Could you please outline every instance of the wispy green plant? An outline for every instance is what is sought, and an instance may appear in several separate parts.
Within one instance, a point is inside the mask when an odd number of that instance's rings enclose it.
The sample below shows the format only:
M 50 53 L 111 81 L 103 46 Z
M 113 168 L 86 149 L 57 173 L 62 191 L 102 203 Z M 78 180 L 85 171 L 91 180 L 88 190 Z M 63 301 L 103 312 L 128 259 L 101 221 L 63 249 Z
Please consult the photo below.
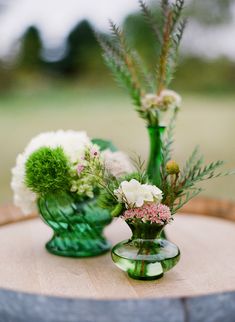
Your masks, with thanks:
M 128 181 L 132 179 L 135 179 L 141 183 L 145 183 L 148 181 L 148 177 L 146 172 L 146 168 L 145 161 L 142 160 L 140 155 L 136 154 L 131 158 L 131 160 L 135 170 L 134 172 L 125 176 L 124 175 L 124 180 L 126 180 Z
M 208 164 L 204 164 L 204 159 L 200 152 L 198 147 L 195 148 L 183 167 L 178 171 L 179 167 L 173 159 L 172 151 L 174 122 L 174 118 L 172 118 L 166 134 L 165 140 L 163 140 L 163 145 L 162 152 L 163 160 L 161 168 L 162 184 L 161 188 L 164 194 L 163 203 L 170 207 L 172 214 L 176 213 L 181 208 L 189 201 L 200 193 L 203 190 L 197 186 L 200 182 L 207 180 L 229 175 L 235 173 L 234 171 L 220 171 L 219 169 L 224 165 L 225 161 L 216 161 Z M 176 167 L 176 172 L 173 171 Z M 172 169 L 172 171 L 168 171 Z
M 176 212 L 177 212 L 192 199 L 199 195 L 203 190 L 204 189 L 198 188 L 194 188 L 196 189 L 188 190 L 186 193 L 179 196 L 175 199 L 173 206 L 171 206 L 171 212 L 173 216 Z
M 139 78 L 136 67 L 137 63 L 135 58 L 136 56 L 130 48 L 128 47 L 123 31 L 118 27 L 110 20 L 110 27 L 112 34 L 111 40 L 106 36 L 97 33 L 97 38 L 103 50 L 103 55 L 106 65 L 109 67 L 118 83 L 126 88 L 129 92 L 132 98 L 134 103 L 138 106 L 140 105 L 141 91 Z
M 115 180 L 111 181 L 109 181 L 111 180 L 107 181 L 106 185 L 101 191 L 99 196 L 98 197 L 98 204 L 101 208 L 110 210 L 110 212 L 117 206 L 118 202 L 117 202 L 116 198 L 114 198 L 113 194 L 110 193 L 111 190 L 112 192 L 119 187 L 119 182 Z
M 54 193 L 60 191 L 68 191 L 71 185 L 70 166 L 67 158 L 64 153 L 63 149 L 59 147 L 53 149 L 48 147 L 42 147 L 30 155 L 26 163 L 25 170 L 26 168 L 25 178 L 25 182 L 27 187 L 37 194 L 41 194 Z
M 174 136 L 174 132 L 176 121 L 177 115 L 179 111 L 179 109 L 178 108 L 174 109 L 174 110 L 170 119 L 168 127 L 166 129 L 165 136 L 164 134 L 162 149 L 164 150 L 163 157 L 164 161 L 162 161 L 166 164 L 171 158 L 171 155 L 173 150 Z
M 111 37 L 97 33 L 97 38 L 103 50 L 103 56 L 107 65 L 111 70 L 116 80 L 128 90 L 141 117 L 145 118 L 145 114 L 137 107 L 141 107 L 141 99 L 145 94 L 150 92 L 158 94 L 164 89 L 168 87 L 174 75 L 176 63 L 177 63 L 178 50 L 182 37 L 186 22 L 182 15 L 184 7 L 184 0 L 177 0 L 172 4 L 166 0 L 161 0 L 161 8 L 156 9 L 162 14 L 160 19 L 154 14 L 143 0 L 139 0 L 140 8 L 147 22 L 154 34 L 158 49 L 156 53 L 156 69 L 150 72 L 147 69 L 142 59 L 138 53 L 128 42 L 125 32 L 110 20 Z

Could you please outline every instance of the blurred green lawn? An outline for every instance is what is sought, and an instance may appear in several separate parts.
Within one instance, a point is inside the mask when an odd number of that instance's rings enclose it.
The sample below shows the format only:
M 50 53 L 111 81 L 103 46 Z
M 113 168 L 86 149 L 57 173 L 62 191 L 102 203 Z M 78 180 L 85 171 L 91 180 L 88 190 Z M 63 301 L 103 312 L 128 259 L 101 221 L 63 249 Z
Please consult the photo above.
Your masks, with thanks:
M 0 186 L 0 204 L 11 202 L 11 191 L 9 186 L 11 175 L 10 170 L 15 162 L 16 155 L 22 151 L 31 137 L 43 131 L 62 129 L 86 130 L 90 137 L 99 137 L 110 139 L 121 149 L 131 154 L 135 151 L 146 159 L 148 151 L 148 139 L 144 123 L 137 115 L 127 96 L 121 91 L 106 87 L 97 88 L 98 86 L 66 86 L 48 87 L 37 89 L 30 89 L 1 95 L 0 102 L 0 145 L 1 149 Z M 235 96 L 222 96 L 214 97 L 185 95 L 183 107 L 178 119 L 176 130 L 175 159 L 182 163 L 198 142 L 208 161 L 215 159 L 222 159 L 227 160 L 227 167 L 235 168 Z M 202 186 L 207 188 L 205 195 L 235 200 L 235 177 L 219 178 Z

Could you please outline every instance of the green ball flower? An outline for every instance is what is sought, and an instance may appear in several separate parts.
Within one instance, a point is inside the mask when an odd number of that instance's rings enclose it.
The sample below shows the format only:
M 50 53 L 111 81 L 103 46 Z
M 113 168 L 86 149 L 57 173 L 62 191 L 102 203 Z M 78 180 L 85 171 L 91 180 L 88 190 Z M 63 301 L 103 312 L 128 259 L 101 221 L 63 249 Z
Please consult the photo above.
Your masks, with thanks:
M 71 183 L 70 166 L 69 161 L 64 153 L 63 149 L 59 147 L 53 149 L 48 147 L 42 147 L 30 155 L 26 163 L 25 183 L 29 189 L 38 194 L 54 193 L 60 191 L 66 191 L 70 190 Z
M 167 162 L 166 166 L 166 170 L 169 175 L 175 175 L 179 174 L 180 170 L 179 165 L 173 160 L 171 160 Z

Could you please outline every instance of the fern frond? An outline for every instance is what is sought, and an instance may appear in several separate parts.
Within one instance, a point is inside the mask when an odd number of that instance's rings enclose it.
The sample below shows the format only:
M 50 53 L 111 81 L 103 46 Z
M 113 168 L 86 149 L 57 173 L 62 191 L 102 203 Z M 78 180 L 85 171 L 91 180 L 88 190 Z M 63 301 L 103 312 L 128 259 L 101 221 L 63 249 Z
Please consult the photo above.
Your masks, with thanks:
M 165 85 L 167 89 L 174 78 L 174 76 L 176 68 L 174 68 L 174 63 L 173 65 L 171 57 L 169 54 L 168 62 L 167 63 L 166 70 Z
M 169 4 L 169 0 L 161 0 L 161 6 L 164 20 L 165 20 L 168 14 L 170 5 Z
M 172 146 L 174 142 L 174 133 L 176 121 L 177 115 L 179 110 L 177 107 L 173 112 L 171 117 L 167 128 L 164 137 L 162 144 L 162 148 L 164 152 L 163 154 L 165 159 L 166 163 L 171 159 L 171 156 Z
M 187 19 L 182 19 L 178 24 L 174 34 L 173 37 L 174 46 L 177 51 L 178 49 L 180 44 L 183 36 L 183 34 L 187 24 Z
M 109 22 L 110 29 L 113 36 L 115 38 L 119 41 L 121 40 L 119 39 L 121 39 L 123 35 L 122 36 L 122 32 L 121 28 L 110 19 Z
M 142 84 L 142 88 L 146 88 L 144 89 L 148 92 L 153 92 L 155 88 L 155 83 L 154 79 L 152 75 L 148 70 L 145 64 L 140 56 L 136 50 L 132 50 L 131 53 L 139 78 L 140 79 Z
M 160 94 L 162 90 L 166 87 L 167 83 L 167 71 L 169 64 L 169 57 L 171 46 L 171 37 L 172 23 L 173 15 L 172 11 L 168 11 L 167 16 L 165 20 L 163 32 L 163 39 L 160 57 L 159 56 L 159 61 L 157 67 L 157 93 Z
M 172 5 L 173 17 L 172 30 L 172 32 L 179 21 L 180 18 L 183 10 L 184 8 L 184 6 L 185 0 L 176 0 L 174 4 Z
M 139 0 L 139 4 L 142 12 L 147 22 L 151 28 L 153 32 L 156 37 L 157 40 L 161 45 L 162 41 L 162 35 L 161 28 L 157 23 L 151 11 L 148 7 L 144 1 L 140 0 Z
M 127 68 L 132 79 L 132 83 L 135 88 L 141 92 L 141 82 L 138 76 L 138 69 L 137 71 L 138 66 L 135 65 L 135 61 L 134 61 L 132 53 L 132 49 L 128 46 L 125 36 L 122 30 L 114 23 L 110 20 L 109 22 L 111 31 L 116 42 L 118 47 L 122 53 L 123 55 L 123 60 Z
M 131 49 L 130 48 L 128 45 L 124 34 L 120 27 L 115 24 L 112 20 L 109 20 L 110 29 L 112 34 L 112 38 L 114 41 L 119 50 L 122 54 L 123 60 L 130 72 L 130 74 L 133 74 L 133 77 L 136 81 L 136 73 L 134 69 L 134 65 L 130 56 Z
M 141 173 L 145 173 L 145 161 L 143 161 L 139 154 L 134 153 L 134 154 L 131 158 L 132 163 L 137 171 L 137 172 Z
M 199 157 L 199 146 L 196 146 L 193 151 L 192 153 L 186 162 L 184 168 L 183 166 L 183 170 L 181 171 L 181 175 L 184 179 L 188 174 L 188 173 L 190 170 L 191 169 L 201 165 L 203 159 L 201 155 Z M 200 163 L 199 161 L 200 159 Z
M 196 188 L 188 191 L 179 198 L 178 198 L 175 200 L 171 211 L 172 215 L 173 215 L 179 210 L 192 199 L 198 195 L 204 190 L 200 188 Z
M 95 36 L 103 51 L 106 55 L 111 57 L 117 61 L 117 62 L 121 63 L 122 60 L 123 62 L 123 55 L 122 53 L 116 44 L 110 41 L 106 35 L 95 33 Z
M 219 177 L 223 175 L 223 173 L 216 173 L 215 171 L 223 165 L 224 165 L 224 161 L 218 161 L 209 163 L 209 164 L 203 167 L 199 167 L 195 166 L 191 168 L 187 175 L 184 179 L 182 186 L 184 190 L 194 186 L 199 182 L 201 182 L 210 179 Z
M 136 82 L 133 78 L 133 74 L 126 62 L 125 52 L 118 42 L 112 42 L 105 36 L 100 34 L 96 34 L 96 38 L 100 45 L 103 50 L 103 55 L 105 63 L 112 72 L 114 77 L 119 84 L 123 87 L 127 89 L 131 96 L 133 100 L 135 105 L 140 106 L 141 97 L 141 93 L 140 86 L 137 86 Z M 112 29 L 116 37 L 120 37 L 120 31 L 116 25 L 112 24 Z
M 104 55 L 104 60 L 107 66 L 109 67 L 113 74 L 116 81 L 123 87 L 128 90 L 129 93 L 132 98 L 133 102 L 136 106 L 141 106 L 141 93 L 139 88 L 136 88 L 135 84 L 133 82 L 132 77 L 129 71 L 126 67 L 125 65 L 121 65 L 119 64 L 113 59 L 105 54 Z
M 172 34 L 171 39 L 171 47 L 169 53 L 167 73 L 166 80 L 166 85 L 169 86 L 169 85 L 172 81 L 176 72 L 178 64 L 179 51 L 179 47 L 182 39 L 185 28 L 187 23 L 187 19 L 183 19 L 183 20 L 179 22 L 178 26 L 176 28 L 175 33 Z

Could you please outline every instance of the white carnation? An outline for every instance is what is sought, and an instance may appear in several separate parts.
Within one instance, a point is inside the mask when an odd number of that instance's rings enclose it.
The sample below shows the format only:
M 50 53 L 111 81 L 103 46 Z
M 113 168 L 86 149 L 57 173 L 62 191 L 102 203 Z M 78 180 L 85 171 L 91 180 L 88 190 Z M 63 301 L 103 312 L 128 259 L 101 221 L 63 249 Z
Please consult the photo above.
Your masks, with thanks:
M 116 177 L 119 177 L 126 174 L 133 172 L 133 166 L 129 158 L 124 152 L 118 151 L 113 152 L 110 150 L 106 150 L 101 153 L 102 157 L 103 155 L 106 170 Z
M 18 156 L 16 162 L 16 166 L 12 170 L 12 179 L 11 186 L 13 190 L 14 194 L 14 204 L 20 208 L 24 214 L 29 214 L 37 211 L 36 201 L 37 197 L 35 193 L 28 189 L 24 182 L 25 174 L 25 164 L 29 156 L 35 151 L 41 147 L 49 147 L 53 148 L 61 146 L 66 154 L 73 163 L 80 159 L 83 155 L 86 146 L 92 144 L 89 138 L 85 132 L 78 132 L 70 130 L 68 131 L 61 131 L 42 133 L 32 139 L 29 143 L 25 149 L 23 153 Z
M 114 193 L 118 198 L 119 202 L 124 202 L 127 208 L 140 207 L 142 207 L 145 202 L 153 202 L 160 203 L 162 199 L 162 191 L 158 188 L 155 186 L 146 184 L 142 184 L 138 181 L 134 179 L 133 179 L 129 181 L 123 181 L 118 189 L 114 191 Z

